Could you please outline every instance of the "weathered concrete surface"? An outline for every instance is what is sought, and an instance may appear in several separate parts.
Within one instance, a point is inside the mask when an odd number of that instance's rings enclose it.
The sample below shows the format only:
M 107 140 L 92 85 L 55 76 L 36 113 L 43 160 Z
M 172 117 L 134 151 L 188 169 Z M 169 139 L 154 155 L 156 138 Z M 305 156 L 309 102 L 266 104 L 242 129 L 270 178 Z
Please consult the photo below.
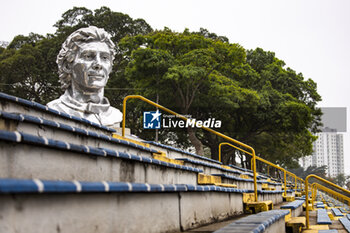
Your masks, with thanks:
M 94 127 L 81 122 L 76 121 L 68 119 L 52 113 L 46 111 L 42 111 L 25 106 L 18 103 L 1 100 L 0 101 L 0 110 L 3 111 L 11 113 L 16 113 L 30 115 L 38 117 L 41 117 L 47 120 L 55 121 L 61 123 L 66 124 L 83 129 L 93 131 L 97 133 L 103 133 L 111 136 L 111 133 L 105 130 Z
M 284 233 L 286 232 L 285 227 L 285 221 L 284 217 L 282 218 L 268 227 L 264 232 L 265 233 Z
M 123 232 L 136 233 L 143 232 L 148 233 L 180 231 L 178 193 L 147 194 L 127 193 L 125 194 L 63 194 L 59 195 L 53 194 L 48 195 L 44 194 L 38 195 L 2 195 L 0 199 L 0 232 L 13 233 L 56 233 L 63 232 L 86 233 L 125 233 Z
M 254 189 L 254 182 L 252 181 L 242 181 L 236 180 L 225 178 L 221 178 L 222 182 L 222 183 L 235 184 L 241 189 L 245 189 L 252 190 Z M 257 183 L 257 188 L 261 190 L 262 186 L 262 184 L 261 183 Z
M 268 184 L 269 187 L 274 187 L 276 191 L 281 191 L 282 190 L 282 186 L 281 183 L 277 184 L 276 182 L 276 184 L 272 183 L 273 184 Z
M 283 202 L 282 195 L 278 193 L 276 194 L 258 194 L 258 200 L 261 201 L 265 201 L 270 200 L 272 201 L 274 205 L 276 205 Z
M 89 136 L 79 134 L 75 132 L 71 132 L 63 130 L 59 128 L 54 128 L 46 126 L 28 123 L 29 122 L 21 122 L 0 118 L 0 130 L 17 131 L 22 132 L 30 134 L 37 136 L 44 137 L 51 139 L 69 142 L 74 144 L 90 146 L 100 148 L 107 148 L 146 157 L 151 158 L 152 154 L 149 152 L 147 152 L 128 146 L 111 142 L 101 139 Z M 71 120 L 66 124 L 72 125 Z M 96 132 L 96 129 L 93 129 L 92 132 Z
M 118 158 L 90 156 L 85 154 L 34 146 L 32 145 L 9 143 L 0 140 L 0 178 L 16 178 L 29 179 L 34 178 L 48 180 L 68 180 L 91 181 L 103 181 L 101 180 L 120 182 L 150 183 L 155 184 L 188 184 L 197 185 L 197 173 L 189 171 L 172 168 L 168 168 L 163 166 L 148 164 L 136 161 L 125 160 Z
M 211 224 L 196 228 L 185 231 L 182 233 L 191 233 L 195 232 L 200 233 L 206 233 L 213 232 L 222 228 L 228 225 L 234 221 L 247 216 L 246 214 L 242 214 L 242 215 L 230 217 L 229 219 L 220 222 L 216 222 Z M 178 231 L 177 233 L 179 233 Z
M 291 216 L 293 217 L 297 217 L 301 215 L 303 211 L 303 206 L 302 205 L 297 208 L 293 210 L 291 210 Z
M 236 193 L 220 193 L 216 192 L 204 193 L 192 193 L 189 192 L 185 193 L 181 193 L 180 206 L 181 217 L 180 215 L 182 230 L 185 230 L 197 227 L 202 225 L 207 224 L 225 219 L 231 216 L 239 215 L 243 213 L 243 205 L 242 194 Z
M 158 150 L 166 152 L 168 157 L 174 159 L 178 158 L 182 158 L 195 159 L 195 160 L 211 164 L 216 165 L 220 165 L 217 163 L 215 163 L 199 157 L 194 157 L 188 154 L 177 152 L 179 151 L 176 151 L 164 148 L 159 146 L 153 145 L 151 143 L 150 148 L 157 150 Z
M 203 165 L 199 164 L 195 164 L 187 161 L 184 161 L 184 165 L 196 168 L 201 169 L 203 170 L 205 174 L 225 174 L 227 175 L 239 177 L 239 174 L 237 174 L 223 170 L 219 169 L 221 168 L 210 167 Z

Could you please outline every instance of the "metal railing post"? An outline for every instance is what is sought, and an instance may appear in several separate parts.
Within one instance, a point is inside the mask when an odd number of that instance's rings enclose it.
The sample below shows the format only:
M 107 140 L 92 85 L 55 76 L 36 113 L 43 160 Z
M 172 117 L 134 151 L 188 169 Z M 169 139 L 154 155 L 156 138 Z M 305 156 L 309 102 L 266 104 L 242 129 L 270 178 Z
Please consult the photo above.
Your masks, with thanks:
M 287 195 L 287 190 L 286 192 L 287 188 L 286 177 L 286 171 L 284 168 L 284 189 L 285 187 L 284 193 L 286 197 Z

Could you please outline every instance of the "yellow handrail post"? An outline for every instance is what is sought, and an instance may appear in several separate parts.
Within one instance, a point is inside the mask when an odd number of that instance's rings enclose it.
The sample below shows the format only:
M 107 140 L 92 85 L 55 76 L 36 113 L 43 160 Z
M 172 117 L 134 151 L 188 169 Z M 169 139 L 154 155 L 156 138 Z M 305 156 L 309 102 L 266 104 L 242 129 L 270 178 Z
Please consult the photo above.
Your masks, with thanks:
M 202 126 L 201 127 L 201 128 L 214 134 L 224 139 L 232 142 L 248 149 L 251 151 L 253 160 L 253 169 L 254 191 L 254 195 L 255 201 L 258 201 L 257 186 L 256 162 L 256 157 L 254 148 L 239 141 L 227 136 L 212 129 Z M 188 120 L 188 118 L 160 105 L 142 96 L 138 95 L 129 95 L 124 98 L 123 103 L 123 113 L 122 132 L 122 136 L 125 137 L 125 130 L 126 108 L 126 103 L 128 99 L 139 99 L 156 107 L 162 110 L 178 117 L 186 121 Z
M 256 166 L 256 158 L 255 151 L 252 147 L 253 156 L 254 170 L 253 169 L 254 177 L 254 191 L 255 201 L 258 201 L 257 186 L 257 181 Z
M 287 196 L 287 190 L 286 192 L 287 188 L 286 177 L 286 170 L 284 169 L 283 168 L 284 172 L 284 189 L 285 187 L 284 192 L 285 196 Z
M 219 150 L 218 157 L 220 163 L 221 161 L 221 148 L 223 143 L 220 143 L 219 146 Z
M 312 203 L 311 201 L 312 205 L 312 209 L 314 206 L 314 201 L 317 195 L 317 187 L 318 186 L 314 185 L 315 183 L 310 187 L 312 187 Z
M 309 223 L 309 210 L 308 195 L 309 195 L 308 192 L 308 182 L 309 176 L 308 176 L 305 181 L 306 183 L 305 187 L 306 191 L 305 189 L 306 205 L 306 229 L 309 229 L 310 228 Z

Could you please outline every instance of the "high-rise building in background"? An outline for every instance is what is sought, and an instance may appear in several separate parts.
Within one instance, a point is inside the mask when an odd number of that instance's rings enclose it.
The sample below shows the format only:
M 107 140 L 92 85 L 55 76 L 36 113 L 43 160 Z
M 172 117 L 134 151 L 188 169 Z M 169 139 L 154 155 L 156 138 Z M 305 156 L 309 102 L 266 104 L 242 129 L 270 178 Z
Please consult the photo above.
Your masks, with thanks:
M 313 144 L 313 149 L 314 151 L 312 155 L 300 159 L 300 165 L 305 169 L 310 166 L 315 166 L 319 167 L 325 165 L 327 166 L 327 176 L 334 177 L 340 174 L 344 173 L 344 163 L 343 140 L 343 135 L 338 133 L 335 129 L 331 129 L 327 127 L 320 132 L 315 135 L 319 137 Z

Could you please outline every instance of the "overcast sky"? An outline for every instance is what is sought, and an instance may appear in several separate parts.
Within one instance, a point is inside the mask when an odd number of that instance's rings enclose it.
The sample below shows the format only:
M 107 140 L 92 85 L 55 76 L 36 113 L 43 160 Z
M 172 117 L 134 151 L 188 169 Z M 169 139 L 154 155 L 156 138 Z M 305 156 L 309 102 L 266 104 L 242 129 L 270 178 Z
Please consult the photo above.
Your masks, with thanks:
M 258 47 L 275 52 L 278 58 L 285 61 L 287 65 L 296 71 L 303 73 L 304 77 L 313 79 L 318 85 L 318 91 L 323 99 L 319 107 L 350 107 L 349 79 L 350 47 L 350 0 L 215 0 L 178 0 L 174 1 L 154 0 L 142 1 L 128 0 L 120 1 L 86 0 L 82 1 L 66 0 L 57 1 L 37 0 L 11 0 L 1 2 L 2 10 L 0 16 L 0 41 L 10 41 L 18 34 L 27 35 L 31 32 L 42 34 L 52 33 L 56 30 L 52 25 L 61 18 L 63 13 L 74 6 L 83 6 L 92 10 L 106 6 L 117 12 L 121 12 L 129 15 L 133 18 L 143 18 L 155 29 L 162 29 L 166 26 L 175 31 L 183 31 L 186 27 L 193 31 L 198 31 L 201 26 L 214 33 L 228 37 L 231 43 L 238 43 L 247 49 L 254 49 Z M 349 133 L 344 133 L 345 153 L 345 165 L 350 163 L 350 138 Z M 345 166 L 346 173 L 350 175 L 350 166 Z

